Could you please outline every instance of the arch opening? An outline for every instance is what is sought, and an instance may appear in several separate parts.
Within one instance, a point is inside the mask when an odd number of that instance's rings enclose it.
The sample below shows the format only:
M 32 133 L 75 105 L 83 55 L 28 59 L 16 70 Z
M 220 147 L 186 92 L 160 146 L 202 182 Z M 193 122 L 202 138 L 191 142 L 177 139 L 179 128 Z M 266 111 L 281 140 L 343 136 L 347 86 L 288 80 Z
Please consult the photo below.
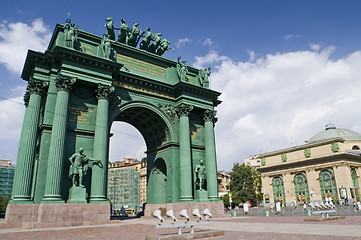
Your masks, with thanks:
M 333 174 L 329 171 L 328 170 L 324 170 L 320 172 L 319 177 L 319 181 L 321 190 L 322 200 L 325 201 L 325 197 L 330 198 L 332 199 L 334 203 L 338 203 L 337 198 L 337 193 L 334 178 Z

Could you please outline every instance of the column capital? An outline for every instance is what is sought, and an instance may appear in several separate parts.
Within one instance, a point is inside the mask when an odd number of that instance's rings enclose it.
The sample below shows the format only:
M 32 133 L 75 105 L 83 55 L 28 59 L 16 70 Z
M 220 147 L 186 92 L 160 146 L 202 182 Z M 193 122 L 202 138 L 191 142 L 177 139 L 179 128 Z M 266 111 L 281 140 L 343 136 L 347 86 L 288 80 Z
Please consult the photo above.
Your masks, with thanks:
M 112 92 L 114 91 L 114 87 L 113 86 L 109 86 L 101 84 L 98 84 L 98 86 L 97 90 L 95 90 L 97 94 L 96 97 L 99 99 L 104 99 L 109 100 L 111 97 Z
M 31 78 L 28 83 L 25 94 L 24 95 L 24 102 L 27 107 L 29 102 L 30 96 L 32 94 L 36 94 L 41 96 L 45 93 L 45 89 L 48 87 L 49 83 L 44 81 L 36 80 L 32 78 Z
M 192 105 L 184 104 L 186 103 L 181 103 L 181 104 L 175 107 L 175 110 L 179 116 L 188 116 L 190 112 L 191 111 L 193 110 L 193 106 Z
M 58 74 L 57 78 L 55 80 L 55 84 L 57 88 L 58 91 L 65 91 L 69 92 L 73 89 L 72 88 L 76 81 L 76 78 L 74 77 L 67 76 L 60 74 Z
M 203 118 L 205 122 L 210 121 L 214 123 L 217 122 L 217 118 L 215 117 L 217 112 L 213 110 L 208 109 L 206 110 L 205 111 L 203 117 Z

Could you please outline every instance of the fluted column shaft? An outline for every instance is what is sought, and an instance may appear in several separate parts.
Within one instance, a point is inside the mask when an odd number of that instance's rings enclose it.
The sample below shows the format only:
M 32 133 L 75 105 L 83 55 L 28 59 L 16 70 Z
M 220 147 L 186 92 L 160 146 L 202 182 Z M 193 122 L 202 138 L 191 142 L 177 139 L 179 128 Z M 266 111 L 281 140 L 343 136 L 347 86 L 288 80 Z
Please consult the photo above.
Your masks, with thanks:
M 113 91 L 112 87 L 101 85 L 99 85 L 97 91 L 97 96 L 98 100 L 95 131 L 94 143 L 93 158 L 96 160 L 100 160 L 101 164 L 94 165 L 92 169 L 91 190 L 91 195 L 90 202 L 95 203 L 99 202 L 100 203 L 107 202 L 107 177 L 108 155 L 108 141 L 109 143 L 108 134 L 108 122 L 109 100 Z
M 51 135 L 49 152 L 47 172 L 46 178 L 44 198 L 43 198 L 42 202 L 64 202 L 61 193 L 61 186 L 63 169 L 64 161 L 64 151 L 66 135 L 66 130 L 69 95 L 73 84 L 74 84 L 76 79 L 65 76 L 59 75 L 55 81 L 56 86 L 58 90 L 55 108 L 52 131 Z
M 20 140 L 15 172 L 13 188 L 12 193 L 12 199 L 11 203 L 25 203 L 27 202 L 32 203 L 31 196 L 31 187 L 36 147 L 37 138 L 39 123 L 40 110 L 41 102 L 41 95 L 45 86 L 47 86 L 47 83 L 31 80 L 29 83 L 25 96 L 29 98 L 25 99 L 28 100 L 24 118 Z
M 185 201 L 193 199 L 192 184 L 192 174 L 191 153 L 190 130 L 189 123 L 189 119 L 188 114 L 194 107 L 186 104 L 182 104 L 179 106 L 177 106 L 176 110 L 180 117 L 179 139 L 180 141 L 180 186 L 180 199 Z
M 217 174 L 216 151 L 215 144 L 214 127 L 215 111 L 206 110 L 204 115 L 205 135 L 205 162 L 207 178 L 207 182 L 208 200 L 218 200 L 218 189 Z

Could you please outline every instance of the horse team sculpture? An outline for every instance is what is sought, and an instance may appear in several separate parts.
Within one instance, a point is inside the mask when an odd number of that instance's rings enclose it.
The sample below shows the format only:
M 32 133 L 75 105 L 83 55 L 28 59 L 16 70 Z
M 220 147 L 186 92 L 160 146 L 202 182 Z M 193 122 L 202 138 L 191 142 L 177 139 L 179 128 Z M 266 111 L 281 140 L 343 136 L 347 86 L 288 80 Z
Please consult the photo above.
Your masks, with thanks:
M 110 40 L 115 41 L 115 34 L 114 30 L 119 30 L 118 38 L 116 41 L 136 48 L 141 38 L 144 37 L 140 44 L 139 48 L 146 51 L 156 54 L 160 56 L 164 54 L 166 50 L 171 50 L 176 51 L 170 46 L 170 42 L 165 38 L 163 39 L 161 38 L 162 34 L 158 33 L 154 34 L 150 32 L 150 27 L 148 27 L 146 31 L 142 31 L 138 29 L 139 23 L 134 23 L 132 28 L 130 29 L 123 18 L 121 20 L 121 24 L 120 28 L 114 28 L 114 20 L 111 16 L 106 18 L 107 24 L 106 22 L 105 26 L 107 30 L 106 37 Z M 154 43 L 150 44 L 152 40 Z

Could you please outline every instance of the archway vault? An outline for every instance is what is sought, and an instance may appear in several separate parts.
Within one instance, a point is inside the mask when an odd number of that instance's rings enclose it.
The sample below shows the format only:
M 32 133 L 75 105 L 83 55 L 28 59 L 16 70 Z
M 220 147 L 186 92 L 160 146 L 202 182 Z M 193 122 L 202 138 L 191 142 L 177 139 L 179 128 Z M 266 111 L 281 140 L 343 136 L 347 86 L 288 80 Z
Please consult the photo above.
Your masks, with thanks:
M 132 101 L 120 106 L 111 113 L 110 118 L 110 125 L 115 121 L 122 121 L 127 123 L 133 126 L 140 132 L 144 139 L 147 147 L 147 151 L 154 151 L 158 147 L 162 146 L 163 144 L 176 141 L 176 135 L 174 131 L 174 127 L 169 118 L 165 114 L 165 113 L 156 106 L 148 102 L 136 101 Z

